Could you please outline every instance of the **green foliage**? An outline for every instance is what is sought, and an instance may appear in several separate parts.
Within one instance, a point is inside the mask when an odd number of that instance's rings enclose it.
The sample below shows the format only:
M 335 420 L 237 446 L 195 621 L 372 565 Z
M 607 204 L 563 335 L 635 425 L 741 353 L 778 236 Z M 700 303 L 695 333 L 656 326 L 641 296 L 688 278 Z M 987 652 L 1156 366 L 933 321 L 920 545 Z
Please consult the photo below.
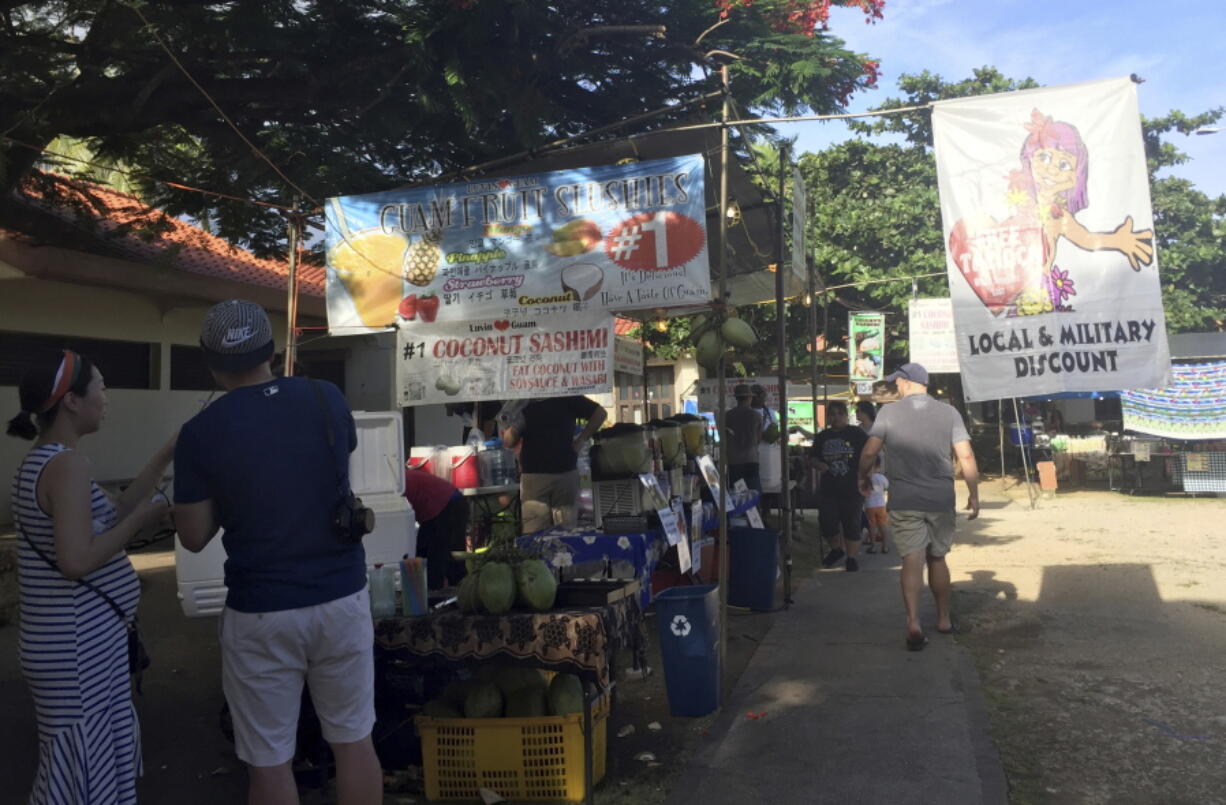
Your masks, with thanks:
M 385 190 L 412 182 L 431 182 L 456 171 L 717 90 L 710 50 L 736 54 L 730 70 L 738 108 L 789 112 L 840 109 L 850 93 L 872 84 L 876 77 L 866 57 L 851 52 L 826 31 L 777 25 L 792 0 L 759 0 L 734 7 L 722 25 L 712 0 L 605 0 L 354 0 L 350 2 L 238 0 L 218 4 L 144 0 L 137 6 L 113 0 L 53 0 L 39 4 L 0 3 L 0 133 L 40 149 L 62 135 L 80 140 L 102 161 L 123 164 L 139 174 L 283 205 L 296 204 L 296 191 L 239 137 L 163 50 L 157 36 L 247 138 L 311 197 Z M 264 254 L 281 252 L 286 229 L 279 213 L 165 187 L 157 181 L 137 179 L 142 197 L 172 214 L 208 219 L 220 235 Z M 40 158 L 36 150 L 0 141 L 0 199 L 25 179 Z M 646 124 L 660 127 L 692 113 L 684 110 Z M 662 37 L 647 26 L 665 26 Z

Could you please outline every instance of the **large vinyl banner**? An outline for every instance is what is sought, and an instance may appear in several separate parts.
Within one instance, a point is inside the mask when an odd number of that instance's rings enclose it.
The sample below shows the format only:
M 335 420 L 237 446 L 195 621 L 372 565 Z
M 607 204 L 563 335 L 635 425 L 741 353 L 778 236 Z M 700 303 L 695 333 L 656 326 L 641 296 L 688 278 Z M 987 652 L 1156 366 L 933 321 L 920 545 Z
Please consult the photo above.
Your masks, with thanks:
M 401 407 L 449 402 L 522 399 L 610 392 L 613 375 L 614 348 L 613 317 L 608 313 L 596 312 L 553 315 L 539 319 L 510 320 L 503 319 L 425 324 L 420 322 L 406 323 L 397 329 L 397 385 Z
M 1170 364 L 1156 260 L 1148 183 L 1135 86 L 1128 78 L 941 102 L 934 105 L 933 120 L 941 208 L 963 386 L 968 401 L 1074 391 L 1097 391 L 1162 387 L 1169 383 Z
M 666 307 L 707 302 L 710 296 L 702 155 L 328 199 L 326 218 L 328 324 L 333 335 L 381 330 L 397 322 L 451 322 L 481 319 L 526 319 L 587 312 Z

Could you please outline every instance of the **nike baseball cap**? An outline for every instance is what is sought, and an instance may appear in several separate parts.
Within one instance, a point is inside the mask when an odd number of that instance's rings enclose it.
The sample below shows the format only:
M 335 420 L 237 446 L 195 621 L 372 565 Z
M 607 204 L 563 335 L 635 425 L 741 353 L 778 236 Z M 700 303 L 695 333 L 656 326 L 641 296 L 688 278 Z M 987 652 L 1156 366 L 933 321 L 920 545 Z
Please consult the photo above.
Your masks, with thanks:
M 921 364 L 915 363 L 907 363 L 902 365 L 899 369 L 887 376 L 885 380 L 893 382 L 900 378 L 904 378 L 921 385 L 928 386 L 928 372 Z
M 201 327 L 200 343 L 205 355 L 206 362 L 211 369 L 232 373 L 247 371 L 270 359 L 274 351 L 274 344 L 270 322 L 264 309 L 257 304 L 244 300 L 229 300 L 213 306 L 207 313 Z

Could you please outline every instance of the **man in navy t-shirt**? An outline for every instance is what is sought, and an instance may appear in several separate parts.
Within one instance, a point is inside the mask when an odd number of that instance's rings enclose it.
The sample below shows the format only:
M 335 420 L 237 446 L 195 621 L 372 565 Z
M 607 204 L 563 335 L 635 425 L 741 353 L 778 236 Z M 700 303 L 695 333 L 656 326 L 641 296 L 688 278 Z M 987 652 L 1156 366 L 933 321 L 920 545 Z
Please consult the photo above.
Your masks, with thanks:
M 250 301 L 232 300 L 212 307 L 204 319 L 200 340 L 208 366 L 226 394 L 182 426 L 175 452 L 175 523 L 183 546 L 198 553 L 223 528 L 227 598 L 220 625 L 224 690 L 233 717 L 237 754 L 249 767 L 249 802 L 297 802 L 297 793 L 291 769 L 302 686 L 306 682 L 337 763 L 338 800 L 344 803 L 380 803 L 383 778 L 370 736 L 373 726 L 373 628 L 366 591 L 365 557 L 361 543 L 342 539 L 332 524 L 338 501 L 348 486 L 348 455 L 356 446 L 355 424 L 343 396 L 333 384 L 298 378 L 277 378 L 271 373 L 272 330 L 264 310 Z

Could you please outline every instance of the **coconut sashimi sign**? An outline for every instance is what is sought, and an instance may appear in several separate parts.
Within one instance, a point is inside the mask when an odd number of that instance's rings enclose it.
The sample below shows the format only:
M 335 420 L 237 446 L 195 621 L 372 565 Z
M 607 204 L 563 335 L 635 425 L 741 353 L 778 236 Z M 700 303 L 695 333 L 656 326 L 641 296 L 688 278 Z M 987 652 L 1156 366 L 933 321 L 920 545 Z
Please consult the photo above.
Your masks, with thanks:
M 933 109 L 934 143 L 958 355 L 966 400 L 983 400 L 1074 391 L 1094 391 L 1165 387 L 1170 379 L 1170 363 L 1157 266 L 1147 173 L 1135 84 L 1127 78 L 940 102 Z
M 698 155 L 628 164 L 536 174 L 330 199 L 326 209 L 328 327 L 335 335 L 384 329 L 394 323 L 543 318 L 560 314 L 662 307 L 705 302 L 710 296 L 702 157 Z
M 464 401 L 521 399 L 611 392 L 614 356 L 613 316 L 601 312 L 556 314 L 541 318 L 476 320 L 465 322 L 406 322 L 397 329 L 397 387 L 401 407 Z

